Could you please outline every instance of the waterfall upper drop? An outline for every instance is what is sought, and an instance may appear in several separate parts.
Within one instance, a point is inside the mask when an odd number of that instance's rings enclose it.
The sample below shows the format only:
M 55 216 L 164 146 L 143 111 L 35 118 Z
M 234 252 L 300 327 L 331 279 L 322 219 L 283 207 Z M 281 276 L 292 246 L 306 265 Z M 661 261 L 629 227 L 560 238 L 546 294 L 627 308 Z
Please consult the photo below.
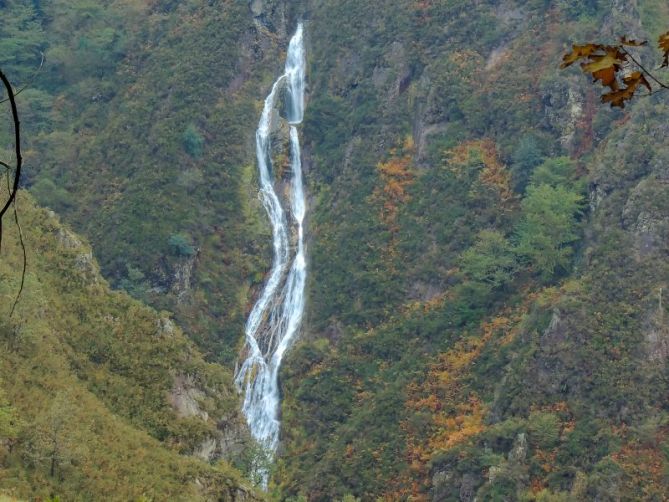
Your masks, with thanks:
M 244 393 L 243 410 L 252 434 L 272 455 L 278 446 L 280 424 L 279 419 L 280 403 L 278 373 L 284 355 L 298 333 L 303 315 L 306 274 L 306 262 L 303 225 L 306 209 L 303 185 L 299 137 L 296 126 L 302 122 L 304 113 L 305 55 L 303 40 L 303 27 L 300 23 L 289 43 L 284 73 L 274 83 L 266 99 L 256 133 L 256 152 L 260 181 L 260 198 L 271 223 L 273 244 L 273 260 L 267 281 L 248 318 L 245 329 L 246 340 L 245 357 L 235 377 L 236 386 Z M 274 187 L 271 153 L 271 122 L 277 96 L 285 89 L 285 117 L 289 124 L 290 155 L 292 179 L 289 192 L 290 211 L 284 209 Z M 267 483 L 267 473 L 263 473 L 264 482 Z

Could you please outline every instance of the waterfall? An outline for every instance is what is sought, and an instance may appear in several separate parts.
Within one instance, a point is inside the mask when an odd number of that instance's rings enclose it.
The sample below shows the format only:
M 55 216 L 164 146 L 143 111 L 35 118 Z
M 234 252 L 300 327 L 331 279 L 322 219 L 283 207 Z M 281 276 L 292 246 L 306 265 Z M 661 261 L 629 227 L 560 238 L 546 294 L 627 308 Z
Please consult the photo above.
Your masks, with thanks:
M 242 409 L 252 434 L 272 458 L 278 445 L 280 428 L 279 414 L 280 406 L 278 375 L 283 357 L 298 333 L 303 315 L 306 274 L 306 265 L 303 224 L 306 208 L 303 185 L 299 138 L 296 126 L 302 122 L 304 112 L 305 56 L 303 41 L 303 27 L 300 23 L 289 44 L 284 73 L 275 81 L 269 94 L 266 98 L 256 133 L 256 152 L 260 183 L 259 195 L 272 227 L 273 259 L 268 278 L 260 295 L 249 315 L 245 328 L 246 341 L 243 361 L 235 377 L 235 383 L 244 396 Z M 289 125 L 292 180 L 290 186 L 290 211 L 288 217 L 274 188 L 271 153 L 271 122 L 276 101 L 282 90 L 285 97 L 285 115 Z M 266 468 L 260 467 L 263 486 L 267 485 L 268 473 Z

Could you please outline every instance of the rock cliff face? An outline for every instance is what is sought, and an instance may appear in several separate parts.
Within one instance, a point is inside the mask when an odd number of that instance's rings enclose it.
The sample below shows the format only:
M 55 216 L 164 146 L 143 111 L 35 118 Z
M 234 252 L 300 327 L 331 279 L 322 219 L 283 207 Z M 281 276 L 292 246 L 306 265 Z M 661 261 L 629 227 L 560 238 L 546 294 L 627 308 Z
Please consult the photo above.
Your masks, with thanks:
M 251 448 L 252 441 L 245 425 L 236 408 L 222 410 L 223 414 L 216 416 L 210 416 L 211 402 L 224 400 L 230 402 L 227 396 L 223 396 L 216 389 L 208 388 L 191 375 L 180 374 L 175 377 L 173 387 L 169 394 L 169 401 L 176 413 L 177 417 L 182 419 L 195 418 L 210 426 L 206 436 L 197 444 L 193 445 L 192 455 L 209 462 L 213 462 L 223 459 L 229 460 L 239 457 L 245 449 Z

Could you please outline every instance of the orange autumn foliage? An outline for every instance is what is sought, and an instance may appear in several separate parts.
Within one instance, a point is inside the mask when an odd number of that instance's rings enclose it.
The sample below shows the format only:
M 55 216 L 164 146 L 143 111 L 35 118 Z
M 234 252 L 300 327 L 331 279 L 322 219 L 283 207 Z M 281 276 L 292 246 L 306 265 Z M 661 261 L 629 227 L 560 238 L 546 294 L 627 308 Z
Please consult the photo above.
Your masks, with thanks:
M 638 493 L 641 500 L 668 500 L 664 491 L 666 471 L 669 466 L 660 445 L 669 437 L 669 428 L 663 427 L 656 434 L 653 441 L 647 445 L 635 440 L 625 443 L 620 450 L 612 455 L 613 460 L 625 471 L 624 482 L 632 492 Z
M 434 423 L 438 427 L 438 431 L 428 442 L 429 451 L 447 450 L 484 431 L 485 427 L 483 421 L 487 411 L 485 407 L 475 395 L 472 395 L 465 403 L 461 403 L 456 406 L 457 414 L 453 416 L 448 416 L 440 414 L 435 416 Z
M 410 199 L 406 189 L 413 183 L 415 176 L 411 169 L 412 168 L 414 147 L 412 138 L 408 136 L 399 152 L 395 147 L 391 151 L 391 156 L 388 160 L 377 165 L 377 170 L 382 184 L 374 190 L 373 198 L 382 204 L 381 219 L 394 234 L 398 230 L 397 219 L 399 207 Z
M 428 464 L 434 452 L 448 450 L 485 431 L 484 419 L 488 410 L 476 394 L 467 390 L 461 381 L 467 370 L 493 336 L 507 331 L 512 319 L 501 316 L 482 324 L 482 333 L 480 337 L 469 337 L 459 342 L 450 350 L 440 355 L 437 362 L 429 368 L 425 381 L 420 384 L 410 384 L 407 389 L 408 399 L 406 403 L 407 408 L 421 412 L 427 412 L 431 415 L 430 432 L 427 437 L 421 437 L 408 423 L 402 424 L 408 438 L 407 457 L 414 479 L 412 485 L 412 497 L 420 495 L 420 486 L 427 486 Z
M 511 188 L 511 175 L 507 168 L 500 161 L 494 142 L 488 138 L 483 140 L 469 141 L 461 144 L 447 152 L 446 157 L 456 173 L 460 170 L 460 166 L 468 166 L 477 161 L 481 162 L 482 167 L 479 173 L 479 180 L 482 185 L 496 191 L 499 197 L 502 207 L 507 208 L 511 205 L 514 200 L 514 194 Z
M 429 463 L 435 452 L 444 452 L 473 439 L 486 430 L 485 420 L 487 408 L 478 395 L 469 389 L 465 382 L 471 367 L 490 343 L 500 346 L 511 342 L 519 333 L 522 319 L 533 300 L 529 300 L 513 310 L 506 310 L 496 317 L 482 324 L 477 335 L 465 337 L 454 345 L 450 350 L 439 355 L 435 363 L 428 370 L 423 381 L 411 383 L 407 387 L 406 408 L 421 415 L 426 414 L 430 417 L 427 430 L 414 428 L 409 420 L 401 424 L 407 438 L 407 458 L 411 479 L 398 481 L 394 492 L 416 500 L 424 500 L 429 481 Z M 527 295 L 533 299 L 536 295 Z

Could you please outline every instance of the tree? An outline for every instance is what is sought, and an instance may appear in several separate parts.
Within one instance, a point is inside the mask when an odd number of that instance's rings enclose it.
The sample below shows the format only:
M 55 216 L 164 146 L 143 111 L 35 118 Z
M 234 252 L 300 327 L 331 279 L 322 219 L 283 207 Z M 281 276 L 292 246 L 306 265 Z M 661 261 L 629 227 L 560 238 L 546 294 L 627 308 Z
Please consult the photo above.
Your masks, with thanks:
M 26 455 L 32 463 L 46 467 L 50 477 L 58 476 L 62 479 L 65 473 L 65 466 L 80 455 L 80 450 L 86 446 L 76 441 L 70 429 L 77 426 L 73 421 L 72 410 L 72 396 L 67 393 L 57 393 L 50 407 L 45 415 L 41 417 L 33 424 L 33 428 L 26 447 Z
M 503 287 L 511 281 L 518 267 L 516 259 L 513 253 L 512 247 L 505 237 L 499 232 L 494 230 L 484 230 L 479 233 L 476 243 L 462 254 L 460 261 L 461 272 L 471 280 L 487 284 L 493 288 Z
M 22 423 L 16 411 L 7 399 L 4 391 L 0 386 L 0 446 L 4 446 L 10 453 L 18 438 L 22 427 Z
M 555 414 L 548 412 L 532 412 L 529 417 L 528 422 L 528 427 L 530 434 L 530 440 L 533 446 L 543 449 L 550 449 L 555 447 L 559 441 L 560 433 L 560 423 L 559 418 Z
M 567 157 L 555 157 L 547 160 L 536 167 L 530 179 L 532 185 L 537 186 L 544 184 L 554 187 L 563 186 L 574 190 L 580 192 L 584 181 L 578 179 L 575 162 Z
M 168 240 L 168 244 L 171 252 L 175 255 L 181 257 L 188 257 L 192 256 L 196 253 L 196 249 L 192 244 L 192 240 L 190 236 L 186 234 L 182 233 L 178 233 L 170 236 Z
M 512 156 L 512 161 L 511 170 L 513 182 L 513 189 L 518 193 L 524 193 L 533 171 L 543 161 L 543 154 L 534 136 L 532 135 L 524 135 L 520 140 Z
M 45 36 L 33 6 L 28 2 L 9 1 L 0 3 L 0 65 L 6 73 L 21 82 L 29 80 L 30 69 L 42 48 L 45 41 Z
M 629 51 L 629 47 L 639 47 L 648 45 L 647 41 L 632 40 L 623 35 L 617 45 L 609 45 L 593 43 L 572 46 L 572 51 L 564 55 L 561 68 L 565 68 L 580 60 L 582 70 L 593 77 L 593 83 L 600 81 L 603 87 L 607 87 L 608 91 L 601 96 L 601 101 L 615 107 L 624 108 L 626 102 L 632 99 L 637 91 L 642 87 L 646 88 L 650 94 L 669 89 L 669 84 L 663 83 L 643 66 L 639 58 Z M 658 46 L 663 53 L 662 68 L 669 67 L 669 32 L 660 35 L 658 39 Z
M 204 138 L 194 124 L 189 124 L 182 135 L 183 146 L 185 150 L 191 157 L 198 158 L 202 156 L 204 145 Z
M 532 185 L 528 187 L 527 195 L 522 202 L 523 215 L 517 230 L 517 243 L 516 252 L 529 262 L 530 266 L 545 280 L 550 279 L 556 271 L 567 268 L 573 253 L 572 244 L 579 238 L 576 230 L 578 226 L 577 216 L 580 211 L 583 199 L 581 195 L 563 186 L 553 187 L 545 183 L 538 186 Z

